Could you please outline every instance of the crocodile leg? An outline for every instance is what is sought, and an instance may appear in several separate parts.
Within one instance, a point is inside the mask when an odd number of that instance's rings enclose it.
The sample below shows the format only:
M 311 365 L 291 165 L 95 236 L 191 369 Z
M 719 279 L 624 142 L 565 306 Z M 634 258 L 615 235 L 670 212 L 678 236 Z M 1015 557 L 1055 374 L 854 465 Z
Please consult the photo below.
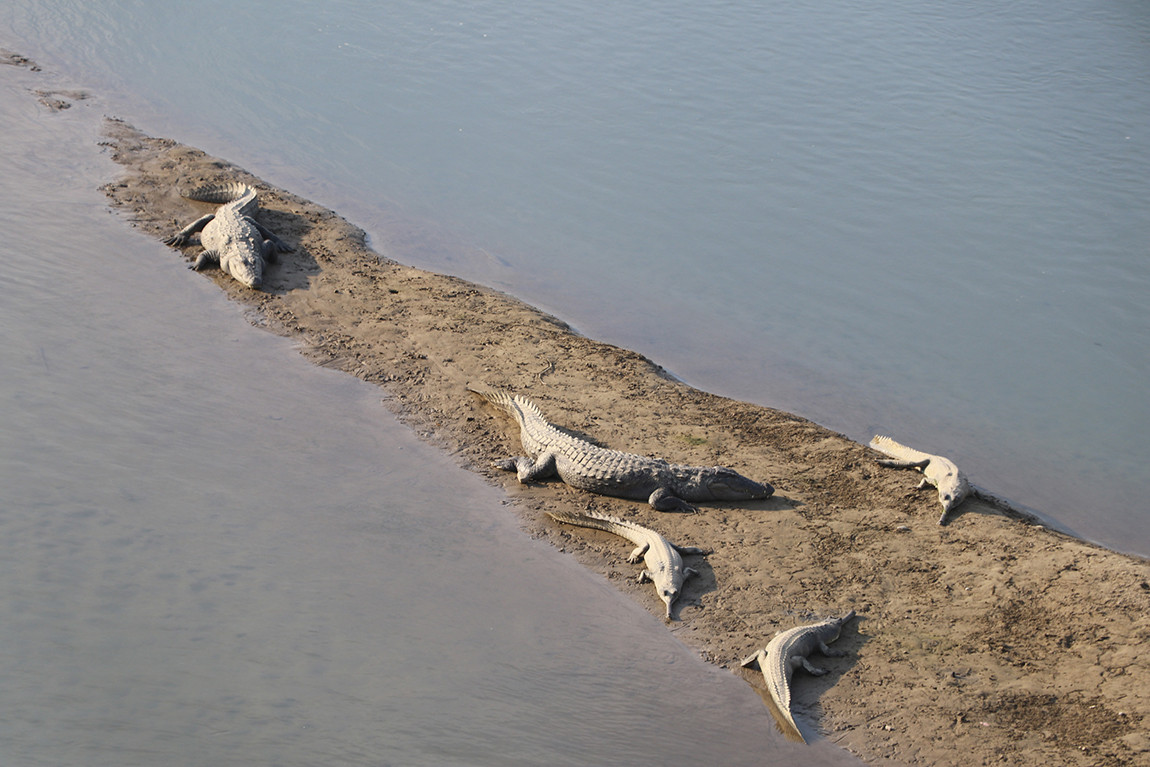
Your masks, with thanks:
M 813 666 L 805 657 L 800 659 L 802 667 L 809 673 L 815 676 L 821 676 L 827 673 L 828 670 Z
M 695 513 L 698 509 L 675 495 L 666 487 L 658 487 L 650 496 L 648 500 L 650 506 L 659 511 L 671 512 L 671 511 Z
M 671 546 L 677 550 L 680 554 L 695 555 L 705 555 L 709 553 L 707 550 L 701 548 L 688 546 L 681 546 L 672 543 Z
M 880 465 L 888 468 L 899 469 L 925 469 L 930 463 L 930 458 L 917 461 L 905 461 L 890 459 L 880 459 L 875 461 Z
M 269 239 L 264 239 L 261 244 L 260 249 L 260 254 L 266 263 L 277 263 L 279 250 L 275 242 Z
M 830 647 L 824 642 L 819 642 L 819 650 L 825 657 L 844 657 L 849 654 L 847 651 Z
M 542 478 L 554 476 L 557 472 L 554 452 L 544 452 L 534 461 L 527 457 L 517 457 L 496 462 L 494 467 L 507 471 L 516 471 L 518 480 L 522 483 L 532 482 Z
M 266 241 L 270 241 L 279 252 L 293 252 L 293 247 L 284 242 L 268 229 L 250 217 L 248 219 L 255 227 Z
M 644 543 L 633 550 L 628 557 L 627 561 L 630 563 L 636 563 L 643 559 L 644 556 L 650 547 L 650 543 Z
M 211 221 L 215 218 L 215 214 L 213 213 L 201 217 L 187 226 L 175 235 L 164 240 L 165 244 L 178 247 L 186 244 L 191 235 L 200 231 Z
M 219 258 L 218 254 L 212 251 L 203 251 L 189 268 L 198 271 L 209 265 L 219 265 Z

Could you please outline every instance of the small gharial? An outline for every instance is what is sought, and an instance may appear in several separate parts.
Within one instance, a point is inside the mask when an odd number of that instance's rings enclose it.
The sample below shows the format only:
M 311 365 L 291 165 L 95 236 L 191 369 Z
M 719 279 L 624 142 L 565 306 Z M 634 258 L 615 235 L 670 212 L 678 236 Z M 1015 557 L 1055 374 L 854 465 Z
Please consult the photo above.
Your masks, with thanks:
M 852 610 L 844 616 L 794 628 L 776 634 L 764 649 L 758 651 L 742 661 L 741 666 L 757 665 L 762 672 L 772 703 L 771 710 L 784 734 L 791 739 L 806 743 L 795 722 L 791 708 L 791 681 L 795 670 L 801 666 L 809 673 L 818 676 L 825 674 L 826 670 L 813 666 L 807 658 L 817 650 L 827 657 L 840 657 L 846 655 L 845 651 L 830 648 L 828 644 L 837 640 L 844 625 L 855 617 L 856 611 Z
M 250 288 L 258 288 L 262 285 L 265 263 L 275 263 L 279 252 L 290 252 L 292 248 L 255 220 L 254 216 L 258 210 L 258 196 L 255 189 L 243 183 L 226 183 L 198 187 L 182 195 L 187 198 L 198 201 L 222 203 L 214 213 L 201 217 L 164 242 L 171 246 L 180 247 L 188 243 L 192 234 L 200 231 L 200 242 L 204 250 L 190 267 L 197 271 L 214 262 L 225 272 Z
M 568 512 L 548 511 L 549 516 L 562 523 L 603 530 L 623 537 L 638 545 L 628 557 L 628 562 L 636 563 L 642 558 L 646 566 L 639 577 L 639 583 L 652 582 L 666 607 L 666 621 L 672 620 L 672 607 L 681 594 L 683 584 L 687 578 L 699 574 L 694 569 L 684 566 L 681 554 L 707 554 L 705 550 L 694 547 L 677 546 L 658 533 L 641 525 L 614 517 L 590 512 L 580 514 Z
M 496 468 L 516 472 L 520 482 L 525 483 L 556 475 L 569 486 L 600 494 L 647 501 L 654 509 L 661 511 L 698 511 L 689 501 L 735 501 L 767 498 L 774 492 L 771 485 L 754 481 L 726 467 L 701 467 L 673 464 L 663 459 L 647 457 L 599 447 L 559 429 L 546 420 L 537 406 L 525 397 L 500 390 L 469 389 L 507 412 L 519 423 L 522 445 L 530 457 L 516 457 L 495 462 Z
M 972 491 L 967 479 L 952 461 L 942 456 L 930 454 L 910 448 L 888 437 L 879 435 L 870 440 L 870 447 L 897 460 L 881 459 L 877 461 L 882 466 L 899 469 L 915 469 L 922 472 L 923 477 L 915 489 L 921 489 L 929 484 L 937 488 L 940 502 L 944 508 L 937 524 L 946 525 L 949 514 L 961 504 Z

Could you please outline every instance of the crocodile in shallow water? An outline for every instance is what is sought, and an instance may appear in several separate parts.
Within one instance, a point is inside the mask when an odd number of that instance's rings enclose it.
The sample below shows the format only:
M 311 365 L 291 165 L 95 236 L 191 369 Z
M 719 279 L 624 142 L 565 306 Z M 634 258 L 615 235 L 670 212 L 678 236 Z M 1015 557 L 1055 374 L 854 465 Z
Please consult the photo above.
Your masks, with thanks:
M 903 469 L 915 469 L 922 472 L 923 478 L 915 489 L 920 489 L 929 484 L 937 488 L 940 502 L 944 509 L 938 521 L 938 525 L 946 525 L 949 514 L 962 503 L 971 492 L 971 488 L 965 476 L 952 461 L 942 456 L 930 454 L 907 447 L 888 437 L 879 435 L 871 440 L 870 447 L 891 457 L 896 460 L 878 459 L 879 464 L 890 468 Z
M 765 648 L 746 658 L 741 665 L 745 667 L 757 664 L 762 672 L 771 700 L 771 710 L 784 734 L 791 739 L 806 742 L 795 722 L 790 705 L 791 699 L 790 686 L 794 671 L 801 666 L 812 675 L 824 675 L 826 671 L 811 664 L 807 657 L 817 651 L 828 657 L 842 657 L 846 652 L 830 648 L 828 644 L 837 640 L 844 625 L 856 616 L 853 610 L 841 618 L 825 620 L 817 623 L 797 627 L 778 633 Z
M 559 429 L 546 420 L 537 406 L 525 397 L 500 390 L 470 389 L 512 415 L 518 423 L 523 446 L 530 457 L 516 457 L 497 462 L 495 467 L 509 471 L 516 471 L 519 481 L 525 483 L 556 475 L 570 486 L 604 495 L 643 500 L 659 511 L 696 511 L 687 501 L 733 501 L 768 498 L 774 491 L 771 485 L 751 480 L 726 467 L 700 467 L 672 464 L 667 461 L 599 447 Z
M 707 554 L 705 550 L 694 547 L 677 546 L 656 532 L 638 524 L 617 518 L 592 512 L 578 513 L 547 511 L 549 515 L 559 522 L 606 531 L 628 539 L 637 546 L 628 557 L 628 562 L 635 563 L 642 558 L 647 568 L 639 575 L 639 583 L 651 581 L 666 606 L 666 620 L 672 620 L 672 606 L 680 595 L 684 581 L 698 572 L 684 565 L 681 554 Z
M 169 245 L 179 247 L 188 243 L 192 234 L 200 231 L 200 242 L 204 249 L 191 267 L 197 271 L 213 263 L 242 283 L 252 288 L 258 288 L 262 285 L 265 263 L 274 263 L 280 251 L 291 252 L 291 248 L 253 218 L 259 208 L 256 189 L 241 183 L 227 183 L 196 188 L 182 195 L 189 199 L 206 202 L 223 203 L 215 212 L 201 217 L 164 242 Z

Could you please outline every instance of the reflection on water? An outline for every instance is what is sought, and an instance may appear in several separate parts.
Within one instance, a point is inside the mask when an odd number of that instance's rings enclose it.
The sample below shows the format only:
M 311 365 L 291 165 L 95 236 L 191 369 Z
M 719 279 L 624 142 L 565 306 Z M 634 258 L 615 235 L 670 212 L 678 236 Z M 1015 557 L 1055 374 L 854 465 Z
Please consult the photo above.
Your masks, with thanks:
M 0 402 L 0 588 L 0 760 L 6 765 L 213 765 L 224 764 L 507 765 L 689 762 L 751 765 L 793 753 L 770 726 L 759 700 L 741 680 L 700 663 L 651 616 L 564 557 L 521 534 L 497 492 L 421 443 L 388 416 L 370 385 L 305 363 L 286 341 L 251 328 L 210 282 L 190 274 L 162 244 L 137 236 L 107 210 L 96 186 L 116 171 L 95 149 L 99 102 L 48 115 L 22 90 L 28 73 L 0 71 L 0 178 L 0 335 Z M 855 763 L 825 742 L 800 753 L 815 764 Z

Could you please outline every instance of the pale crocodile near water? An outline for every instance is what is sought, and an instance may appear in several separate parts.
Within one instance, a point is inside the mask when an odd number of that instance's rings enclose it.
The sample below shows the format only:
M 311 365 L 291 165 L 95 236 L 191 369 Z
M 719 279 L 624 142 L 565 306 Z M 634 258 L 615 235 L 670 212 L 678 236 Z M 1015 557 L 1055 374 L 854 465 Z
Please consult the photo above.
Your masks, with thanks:
M 503 390 L 470 389 L 510 414 L 519 425 L 522 444 L 529 457 L 515 457 L 497 462 L 495 467 L 508 471 L 515 471 L 520 482 L 526 483 L 556 475 L 569 486 L 600 494 L 646 501 L 658 511 L 696 511 L 688 501 L 736 501 L 768 498 L 774 492 L 771 485 L 754 481 L 728 468 L 719 466 L 703 467 L 673 464 L 663 459 L 646 457 L 600 447 L 566 432 L 549 423 L 536 405 L 525 397 Z
M 179 247 L 187 244 L 193 234 L 200 231 L 200 242 L 204 249 L 190 268 L 198 271 L 210 264 L 217 264 L 223 271 L 248 287 L 258 288 L 262 285 L 265 263 L 275 263 L 279 252 L 290 252 L 292 248 L 255 220 L 254 216 L 258 210 L 258 196 L 255 189 L 241 182 L 197 187 L 182 196 L 197 201 L 222 203 L 215 212 L 201 217 L 164 242 L 169 245 Z
M 899 469 L 915 469 L 922 472 L 923 477 L 916 489 L 920 489 L 929 484 L 937 488 L 939 499 L 944 509 L 938 521 L 938 525 L 945 525 L 951 512 L 959 506 L 971 493 L 971 488 L 967 479 L 952 461 L 942 456 L 926 453 L 903 445 L 888 437 L 879 435 L 871 440 L 870 447 L 889 456 L 894 460 L 881 459 L 877 461 L 882 466 Z
M 666 620 L 672 620 L 672 607 L 679 597 L 686 579 L 697 574 L 696 570 L 685 566 L 681 554 L 707 554 L 705 550 L 695 547 L 677 546 L 658 533 L 641 525 L 614 517 L 590 512 L 579 513 L 548 511 L 549 515 L 559 522 L 606 531 L 625 538 L 638 546 L 628 556 L 628 562 L 636 563 L 642 559 L 647 567 L 639 576 L 640 583 L 649 581 L 653 583 L 658 594 L 666 606 Z
M 785 735 L 791 739 L 806 742 L 795 721 L 791 708 L 791 683 L 794 672 L 801 666 L 810 674 L 818 676 L 825 674 L 826 670 L 813 666 L 807 658 L 817 651 L 828 657 L 840 657 L 846 655 L 845 651 L 829 648 L 829 643 L 836 641 L 840 636 L 843 626 L 855 617 L 855 611 L 851 610 L 845 616 L 789 629 L 776 634 L 764 649 L 758 651 L 742 661 L 742 667 L 757 665 L 761 671 L 772 703 L 771 710 Z

